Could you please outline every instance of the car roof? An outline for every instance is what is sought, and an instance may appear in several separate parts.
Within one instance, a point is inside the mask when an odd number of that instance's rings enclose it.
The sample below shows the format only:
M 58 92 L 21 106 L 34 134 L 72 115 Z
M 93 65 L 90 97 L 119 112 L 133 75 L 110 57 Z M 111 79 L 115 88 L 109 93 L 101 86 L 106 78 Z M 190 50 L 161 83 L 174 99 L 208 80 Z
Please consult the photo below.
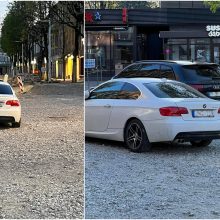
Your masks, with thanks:
M 183 60 L 142 60 L 134 62 L 137 64 L 138 63 L 167 63 L 172 64 L 187 65 L 218 65 L 214 63 L 202 62 L 193 61 Z
M 169 80 L 165 78 L 140 78 L 142 77 L 138 78 L 138 77 L 136 78 L 118 78 L 110 80 L 112 81 L 121 81 L 125 82 L 138 83 L 148 83 L 163 82 L 174 82 L 172 81 L 174 80 Z M 173 81 L 175 82 L 177 82 L 177 81 Z
M 6 85 L 10 86 L 10 84 L 6 82 L 0 80 L 0 85 Z

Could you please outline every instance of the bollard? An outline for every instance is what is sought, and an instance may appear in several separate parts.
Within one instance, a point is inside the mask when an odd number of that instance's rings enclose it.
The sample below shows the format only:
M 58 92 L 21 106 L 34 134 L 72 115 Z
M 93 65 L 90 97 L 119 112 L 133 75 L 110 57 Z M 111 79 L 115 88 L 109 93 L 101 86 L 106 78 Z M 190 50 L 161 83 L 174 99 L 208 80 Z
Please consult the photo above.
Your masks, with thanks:
M 4 82 L 8 82 L 8 74 L 5 74 L 3 80 Z
M 21 76 L 17 76 L 17 78 L 20 90 L 20 93 L 23 93 L 24 91 L 24 84 L 23 84 Z

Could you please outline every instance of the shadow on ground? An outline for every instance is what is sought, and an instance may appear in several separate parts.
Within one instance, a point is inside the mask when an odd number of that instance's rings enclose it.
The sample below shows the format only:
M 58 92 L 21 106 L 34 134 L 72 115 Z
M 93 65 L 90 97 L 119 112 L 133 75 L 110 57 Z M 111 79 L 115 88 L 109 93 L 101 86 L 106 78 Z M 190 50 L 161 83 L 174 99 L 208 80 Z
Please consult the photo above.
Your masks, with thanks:
M 160 154 L 175 153 L 194 153 L 202 151 L 208 151 L 212 145 L 211 143 L 210 146 L 206 147 L 195 147 L 188 143 L 179 144 L 175 143 L 168 143 L 162 142 L 160 143 L 153 143 L 152 146 L 151 150 L 149 152 L 145 152 L 145 154 L 154 153 Z M 114 141 L 102 139 L 85 137 L 87 138 L 85 140 L 87 145 L 92 144 L 100 145 L 101 146 L 106 147 L 106 146 L 114 148 L 124 149 L 128 151 L 129 151 L 123 142 Z

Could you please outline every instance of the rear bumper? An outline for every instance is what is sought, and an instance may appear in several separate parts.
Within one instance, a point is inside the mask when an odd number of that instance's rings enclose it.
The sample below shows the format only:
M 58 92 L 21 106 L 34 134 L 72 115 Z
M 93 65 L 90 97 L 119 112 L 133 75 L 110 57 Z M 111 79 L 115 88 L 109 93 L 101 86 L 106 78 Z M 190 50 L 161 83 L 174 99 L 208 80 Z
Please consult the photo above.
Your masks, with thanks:
M 161 142 L 166 141 L 171 142 L 177 139 L 192 140 L 210 139 L 211 140 L 216 139 L 220 139 L 220 120 L 215 120 L 211 121 L 207 120 L 201 121 L 185 121 L 179 118 L 180 119 L 178 119 L 174 117 L 166 120 L 144 121 L 143 122 L 150 142 Z
M 19 122 L 21 118 L 21 107 L 14 107 L 10 108 L 0 108 L 0 122 Z
M 9 122 L 14 123 L 15 122 L 15 118 L 10 116 L 0 116 L 0 122 L 3 123 L 11 123 Z
M 207 140 L 220 139 L 220 131 L 200 131 L 198 132 L 182 132 L 178 133 L 174 139 L 174 140 L 183 139 L 185 141 L 203 140 Z

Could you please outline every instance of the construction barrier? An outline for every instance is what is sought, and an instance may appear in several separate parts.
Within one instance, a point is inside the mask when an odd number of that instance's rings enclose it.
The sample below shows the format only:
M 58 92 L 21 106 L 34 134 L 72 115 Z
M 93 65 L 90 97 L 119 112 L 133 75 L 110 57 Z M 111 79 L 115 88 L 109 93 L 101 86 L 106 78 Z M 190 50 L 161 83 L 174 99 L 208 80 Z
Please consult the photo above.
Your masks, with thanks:
M 17 76 L 17 78 L 20 90 L 20 93 L 23 93 L 24 91 L 24 84 L 23 84 L 21 76 Z

